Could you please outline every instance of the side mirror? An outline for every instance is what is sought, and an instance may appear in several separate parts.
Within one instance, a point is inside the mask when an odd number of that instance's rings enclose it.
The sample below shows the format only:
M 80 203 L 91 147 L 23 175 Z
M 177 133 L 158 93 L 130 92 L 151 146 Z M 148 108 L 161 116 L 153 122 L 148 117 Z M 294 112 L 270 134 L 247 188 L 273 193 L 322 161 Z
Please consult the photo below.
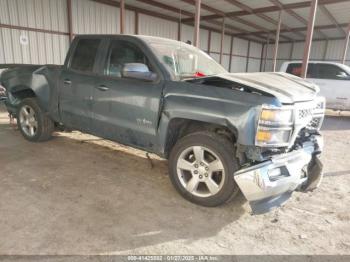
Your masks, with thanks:
M 349 77 L 345 72 L 339 72 L 336 76 L 337 78 L 345 80 L 350 79 L 350 75 Z
M 139 79 L 139 80 L 152 81 L 156 80 L 157 76 L 156 74 L 150 71 L 147 65 L 140 63 L 128 63 L 123 66 L 122 75 L 122 77 L 126 78 Z

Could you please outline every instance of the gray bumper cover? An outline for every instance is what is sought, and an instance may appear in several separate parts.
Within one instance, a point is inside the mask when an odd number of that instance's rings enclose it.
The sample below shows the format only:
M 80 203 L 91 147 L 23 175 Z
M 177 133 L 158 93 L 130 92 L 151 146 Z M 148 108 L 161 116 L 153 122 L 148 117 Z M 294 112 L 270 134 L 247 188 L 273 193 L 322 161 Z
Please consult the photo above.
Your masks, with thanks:
M 263 213 L 268 211 L 272 208 L 280 205 L 290 197 L 292 192 L 298 189 L 305 191 L 312 190 L 318 187 L 322 178 L 322 164 L 316 155 L 319 154 L 323 146 L 323 140 L 320 135 L 314 138 L 318 142 L 306 142 L 301 149 L 281 155 L 274 156 L 268 161 L 237 171 L 234 175 L 235 180 L 244 195 L 249 202 L 254 213 Z

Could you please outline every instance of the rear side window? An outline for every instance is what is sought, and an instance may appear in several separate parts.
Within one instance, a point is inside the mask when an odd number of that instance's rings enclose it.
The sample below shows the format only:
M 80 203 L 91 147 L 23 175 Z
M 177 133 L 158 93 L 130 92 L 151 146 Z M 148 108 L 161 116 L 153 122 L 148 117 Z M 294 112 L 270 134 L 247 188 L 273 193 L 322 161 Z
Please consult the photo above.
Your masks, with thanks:
M 288 65 L 286 72 L 290 74 L 292 74 L 296 76 L 300 77 L 302 72 L 302 63 L 292 63 Z M 309 62 L 308 67 L 307 74 L 307 78 L 315 78 L 315 65 L 311 63 L 311 65 Z
M 101 41 L 100 39 L 80 39 L 76 47 L 71 61 L 70 68 L 76 70 L 84 72 L 92 72 L 95 61 L 95 60 L 99 45 Z
M 347 76 L 348 74 L 343 70 L 337 66 L 336 65 L 328 64 L 316 64 L 315 66 L 317 69 L 317 74 L 315 78 L 322 79 L 333 79 L 338 80 L 342 78 L 339 76 L 343 75 Z

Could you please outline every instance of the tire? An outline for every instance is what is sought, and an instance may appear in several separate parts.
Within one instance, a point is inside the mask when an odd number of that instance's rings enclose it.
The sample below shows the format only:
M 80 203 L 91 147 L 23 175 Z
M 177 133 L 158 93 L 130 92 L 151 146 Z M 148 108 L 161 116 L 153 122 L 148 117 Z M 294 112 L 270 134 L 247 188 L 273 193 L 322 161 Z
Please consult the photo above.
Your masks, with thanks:
M 36 98 L 24 98 L 21 102 L 18 108 L 17 115 L 17 123 L 18 127 L 24 138 L 32 142 L 40 142 L 49 140 L 52 136 L 54 129 L 54 123 L 40 107 L 37 102 Z
M 233 173 L 239 169 L 238 163 L 235 157 L 235 151 L 232 142 L 225 138 L 215 133 L 207 132 L 197 132 L 188 135 L 180 139 L 175 145 L 171 151 L 169 159 L 169 173 L 171 181 L 178 192 L 186 199 L 196 204 L 209 207 L 219 206 L 230 201 L 236 196 L 239 191 L 237 184 L 235 183 Z M 196 160 L 201 158 L 201 155 L 204 155 L 202 165 Z M 221 164 L 213 165 L 219 162 L 213 162 L 216 160 L 221 161 Z M 213 172 L 212 170 L 222 170 Z M 213 180 L 216 184 L 211 184 Z M 191 169 L 190 171 L 185 169 Z

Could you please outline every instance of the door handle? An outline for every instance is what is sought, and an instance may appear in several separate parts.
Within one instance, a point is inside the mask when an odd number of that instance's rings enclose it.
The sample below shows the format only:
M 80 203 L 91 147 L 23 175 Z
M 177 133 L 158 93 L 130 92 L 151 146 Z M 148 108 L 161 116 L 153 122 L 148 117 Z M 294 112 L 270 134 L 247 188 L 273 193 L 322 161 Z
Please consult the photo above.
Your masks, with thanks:
M 99 85 L 101 86 L 95 87 L 101 91 L 106 91 L 110 89 L 108 87 L 104 85 Z
M 71 80 L 67 79 L 65 79 L 64 82 L 64 84 L 69 85 L 71 85 Z

